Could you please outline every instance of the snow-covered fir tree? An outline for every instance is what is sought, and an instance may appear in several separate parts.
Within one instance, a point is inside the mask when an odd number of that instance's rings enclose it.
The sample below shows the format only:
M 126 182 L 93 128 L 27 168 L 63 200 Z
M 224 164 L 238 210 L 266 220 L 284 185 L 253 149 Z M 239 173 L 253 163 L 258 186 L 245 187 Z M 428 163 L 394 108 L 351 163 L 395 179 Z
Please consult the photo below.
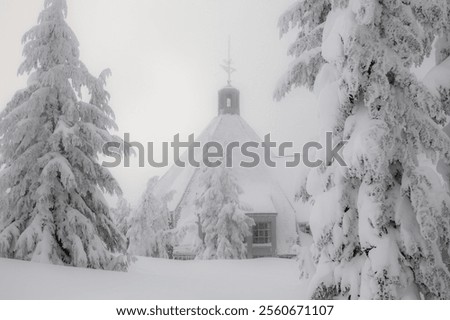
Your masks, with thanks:
M 128 231 L 129 227 L 129 221 L 131 217 L 132 208 L 128 201 L 122 196 L 124 195 L 120 195 L 118 198 L 117 203 L 115 207 L 111 209 L 111 214 L 114 222 L 120 232 L 124 235 L 126 235 Z
M 104 198 L 103 193 L 120 194 L 120 188 L 110 172 L 99 164 L 98 156 L 106 142 L 120 140 L 108 132 L 116 128 L 113 111 L 108 103 L 109 95 L 104 87 L 108 71 L 103 72 L 99 78 L 92 76 L 80 59 L 78 39 L 66 22 L 67 6 L 65 0 L 46 0 L 44 9 L 40 14 L 37 25 L 29 30 L 23 37 L 25 60 L 19 68 L 19 74 L 29 74 L 27 88 L 17 92 L 0 115 L 0 132 L 1 164 L 0 190 L 1 200 L 5 205 L 0 233 L 0 256 L 41 262 L 93 268 L 114 269 L 126 269 L 127 262 L 123 254 L 125 241 L 111 219 L 108 205 Z M 86 101 L 82 96 L 82 91 L 88 93 Z
M 170 193 L 160 198 L 155 195 L 155 188 L 160 177 L 153 177 L 148 182 L 147 187 L 137 208 L 134 212 L 130 221 L 127 236 L 129 240 L 129 246 L 128 250 L 130 254 L 142 256 L 165 258 L 172 258 L 173 251 L 174 231 L 173 233 L 174 223 L 172 214 L 168 207 L 168 203 L 174 193 Z
M 239 196 L 242 192 L 230 169 L 222 166 L 217 168 L 204 168 L 200 179 L 203 192 L 195 203 L 198 211 L 198 219 L 202 237 L 197 253 L 197 257 L 203 259 L 241 259 L 246 258 L 246 251 L 245 238 L 251 235 L 250 229 L 253 225 L 254 221 L 244 213 L 245 206 L 240 203 Z
M 169 204 L 172 200 L 175 193 L 176 192 L 172 191 L 163 196 L 161 200 L 160 214 L 164 219 L 164 226 L 165 228 L 162 233 L 162 238 L 160 241 L 162 247 L 166 250 L 164 256 L 170 259 L 173 259 L 174 249 L 177 239 L 177 234 L 176 227 L 177 219 L 176 215 L 174 211 L 170 210 Z
M 419 66 L 430 53 L 435 36 L 448 32 L 449 4 L 443 0 L 418 1 L 322 0 L 302 0 L 296 2 L 280 19 L 279 25 L 282 35 L 294 28 L 300 29 L 297 39 L 288 50 L 296 59 L 275 93 L 276 98 L 281 98 L 294 87 L 305 86 L 313 90 L 317 97 L 322 132 L 332 131 L 336 143 L 347 140 L 343 150 L 343 157 L 348 166 L 344 167 L 320 154 L 324 165 L 316 169 L 311 169 L 299 193 L 311 207 L 310 224 L 314 242 L 310 252 L 314 267 L 310 274 L 309 295 L 317 299 L 346 298 L 351 299 L 450 298 L 450 276 L 448 265 L 450 234 L 450 217 L 448 192 L 442 178 L 436 171 L 436 161 L 443 157 L 449 163 L 450 141 L 442 130 L 449 112 L 448 106 L 426 88 L 411 71 L 412 67 Z

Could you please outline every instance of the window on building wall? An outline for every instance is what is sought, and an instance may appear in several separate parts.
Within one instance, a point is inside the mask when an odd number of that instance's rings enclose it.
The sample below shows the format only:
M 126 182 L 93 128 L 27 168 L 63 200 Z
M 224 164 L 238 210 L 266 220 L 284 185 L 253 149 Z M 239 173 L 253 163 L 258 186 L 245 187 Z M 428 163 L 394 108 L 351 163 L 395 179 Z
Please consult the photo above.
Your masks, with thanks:
M 227 98 L 227 107 L 230 108 L 231 106 L 231 98 Z
M 266 244 L 271 243 L 271 223 L 269 222 L 257 222 L 253 227 L 253 243 L 256 244 Z

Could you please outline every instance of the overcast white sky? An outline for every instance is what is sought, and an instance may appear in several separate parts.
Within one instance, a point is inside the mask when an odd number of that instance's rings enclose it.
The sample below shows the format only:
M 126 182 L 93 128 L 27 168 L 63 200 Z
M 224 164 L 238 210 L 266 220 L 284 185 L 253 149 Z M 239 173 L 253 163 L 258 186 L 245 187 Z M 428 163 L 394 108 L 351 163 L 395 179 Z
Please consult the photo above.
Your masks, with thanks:
M 317 125 L 315 102 L 312 94 L 301 88 L 281 102 L 276 102 L 271 98 L 277 82 L 291 61 L 286 55 L 287 47 L 292 37 L 280 40 L 277 25 L 278 17 L 294 0 L 68 0 L 69 11 L 68 21 L 80 41 L 81 59 L 96 76 L 103 68 L 111 68 L 113 75 L 106 86 L 112 95 L 111 104 L 116 113 L 118 124 L 121 132 L 129 132 L 133 140 L 142 142 L 153 141 L 158 145 L 171 139 L 177 133 L 186 138 L 190 133 L 199 134 L 217 113 L 217 91 L 226 84 L 226 75 L 219 65 L 227 55 L 227 40 L 229 34 L 232 39 L 232 57 L 238 70 L 233 77 L 233 83 L 241 92 L 241 114 L 261 136 L 271 132 L 276 140 L 293 141 L 300 144 L 312 137 Z M 34 25 L 45 0 L 0 0 L 0 108 L 4 107 L 16 90 L 23 88 L 27 77 L 17 77 L 17 69 L 22 60 L 21 36 Z M 117 168 L 113 170 L 128 199 L 135 203 L 140 196 L 148 179 L 155 174 L 161 175 L 165 171 L 148 168 Z

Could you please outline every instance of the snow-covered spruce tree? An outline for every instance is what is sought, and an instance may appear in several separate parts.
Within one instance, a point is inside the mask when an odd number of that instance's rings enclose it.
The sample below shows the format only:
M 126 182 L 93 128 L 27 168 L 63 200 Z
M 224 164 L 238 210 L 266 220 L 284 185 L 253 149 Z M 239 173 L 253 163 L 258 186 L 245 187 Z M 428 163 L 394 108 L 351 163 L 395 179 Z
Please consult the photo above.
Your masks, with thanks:
M 172 216 L 167 204 L 171 200 L 172 192 L 161 198 L 155 196 L 155 188 L 159 179 L 158 177 L 153 177 L 148 182 L 146 191 L 144 193 L 138 207 L 135 211 L 129 223 L 130 227 L 127 234 L 129 241 L 129 253 L 134 255 L 165 258 L 172 258 L 173 248 L 173 225 Z
M 128 231 L 129 227 L 129 221 L 131 218 L 131 214 L 132 210 L 131 206 L 127 200 L 121 195 L 118 198 L 117 202 L 116 207 L 112 208 L 111 210 L 111 214 L 114 222 L 120 232 L 124 235 L 126 235 Z
M 203 190 L 202 194 L 196 202 L 196 206 L 198 210 L 199 223 L 203 237 L 200 248 L 197 251 L 197 257 L 201 259 L 241 259 L 246 258 L 246 251 L 245 238 L 251 234 L 250 229 L 254 223 L 253 219 L 249 218 L 244 212 L 245 206 L 240 203 L 239 196 L 242 192 L 230 169 L 222 166 L 217 168 L 205 168 L 200 179 Z
M 164 225 L 165 229 L 162 233 L 160 242 L 161 250 L 164 249 L 165 255 L 163 255 L 169 259 L 173 259 L 174 247 L 177 240 L 177 234 L 176 230 L 177 218 L 174 211 L 170 210 L 169 205 L 173 198 L 175 191 L 171 191 L 164 195 L 161 200 L 161 204 L 160 213 L 163 218 L 164 216 Z
M 104 87 L 108 71 L 96 78 L 91 75 L 79 58 L 78 42 L 76 36 L 65 21 L 67 9 L 65 0 L 46 0 L 37 25 L 23 36 L 25 60 L 20 67 L 19 74 L 30 74 L 27 88 L 16 93 L 0 115 L 0 137 L 1 159 L 0 195 L 6 207 L 0 232 L 0 256 L 27 260 L 92 268 L 115 269 L 125 270 L 128 263 L 121 253 L 124 248 L 124 239 L 111 220 L 108 206 L 103 196 L 104 192 L 120 194 L 120 188 L 110 173 L 98 163 L 98 156 L 106 142 L 119 140 L 108 132 L 116 128 L 113 112 L 108 104 L 109 96 Z M 89 103 L 82 100 L 81 89 L 86 89 L 90 97 Z
M 300 28 L 299 36 L 289 50 L 296 59 L 274 95 L 280 99 L 295 86 L 305 86 L 312 89 L 318 98 L 321 131 L 333 131 L 335 142 L 349 140 L 342 150 L 347 167 L 340 166 L 337 162 L 320 155 L 325 162 L 323 166 L 311 170 L 300 193 L 305 196 L 312 206 L 310 222 L 314 242 L 311 251 L 315 267 L 310 276 L 309 289 L 310 297 L 318 299 L 345 298 L 351 299 L 450 298 L 450 274 L 445 262 L 449 253 L 450 219 L 448 194 L 441 177 L 436 171 L 436 160 L 442 157 L 449 161 L 450 140 L 442 131 L 449 110 L 419 82 L 411 71 L 412 66 L 418 66 L 429 53 L 436 35 L 443 32 L 448 22 L 449 7 L 447 1 L 438 1 L 301 0 L 295 3 L 279 20 L 282 35 L 292 28 Z

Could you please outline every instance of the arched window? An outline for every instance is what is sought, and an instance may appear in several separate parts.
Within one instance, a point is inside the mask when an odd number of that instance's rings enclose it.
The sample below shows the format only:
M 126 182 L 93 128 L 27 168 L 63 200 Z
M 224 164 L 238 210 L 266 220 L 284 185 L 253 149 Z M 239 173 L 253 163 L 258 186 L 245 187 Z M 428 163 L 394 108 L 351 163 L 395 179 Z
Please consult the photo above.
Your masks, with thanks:
M 231 98 L 227 98 L 227 107 L 230 108 L 231 106 Z

